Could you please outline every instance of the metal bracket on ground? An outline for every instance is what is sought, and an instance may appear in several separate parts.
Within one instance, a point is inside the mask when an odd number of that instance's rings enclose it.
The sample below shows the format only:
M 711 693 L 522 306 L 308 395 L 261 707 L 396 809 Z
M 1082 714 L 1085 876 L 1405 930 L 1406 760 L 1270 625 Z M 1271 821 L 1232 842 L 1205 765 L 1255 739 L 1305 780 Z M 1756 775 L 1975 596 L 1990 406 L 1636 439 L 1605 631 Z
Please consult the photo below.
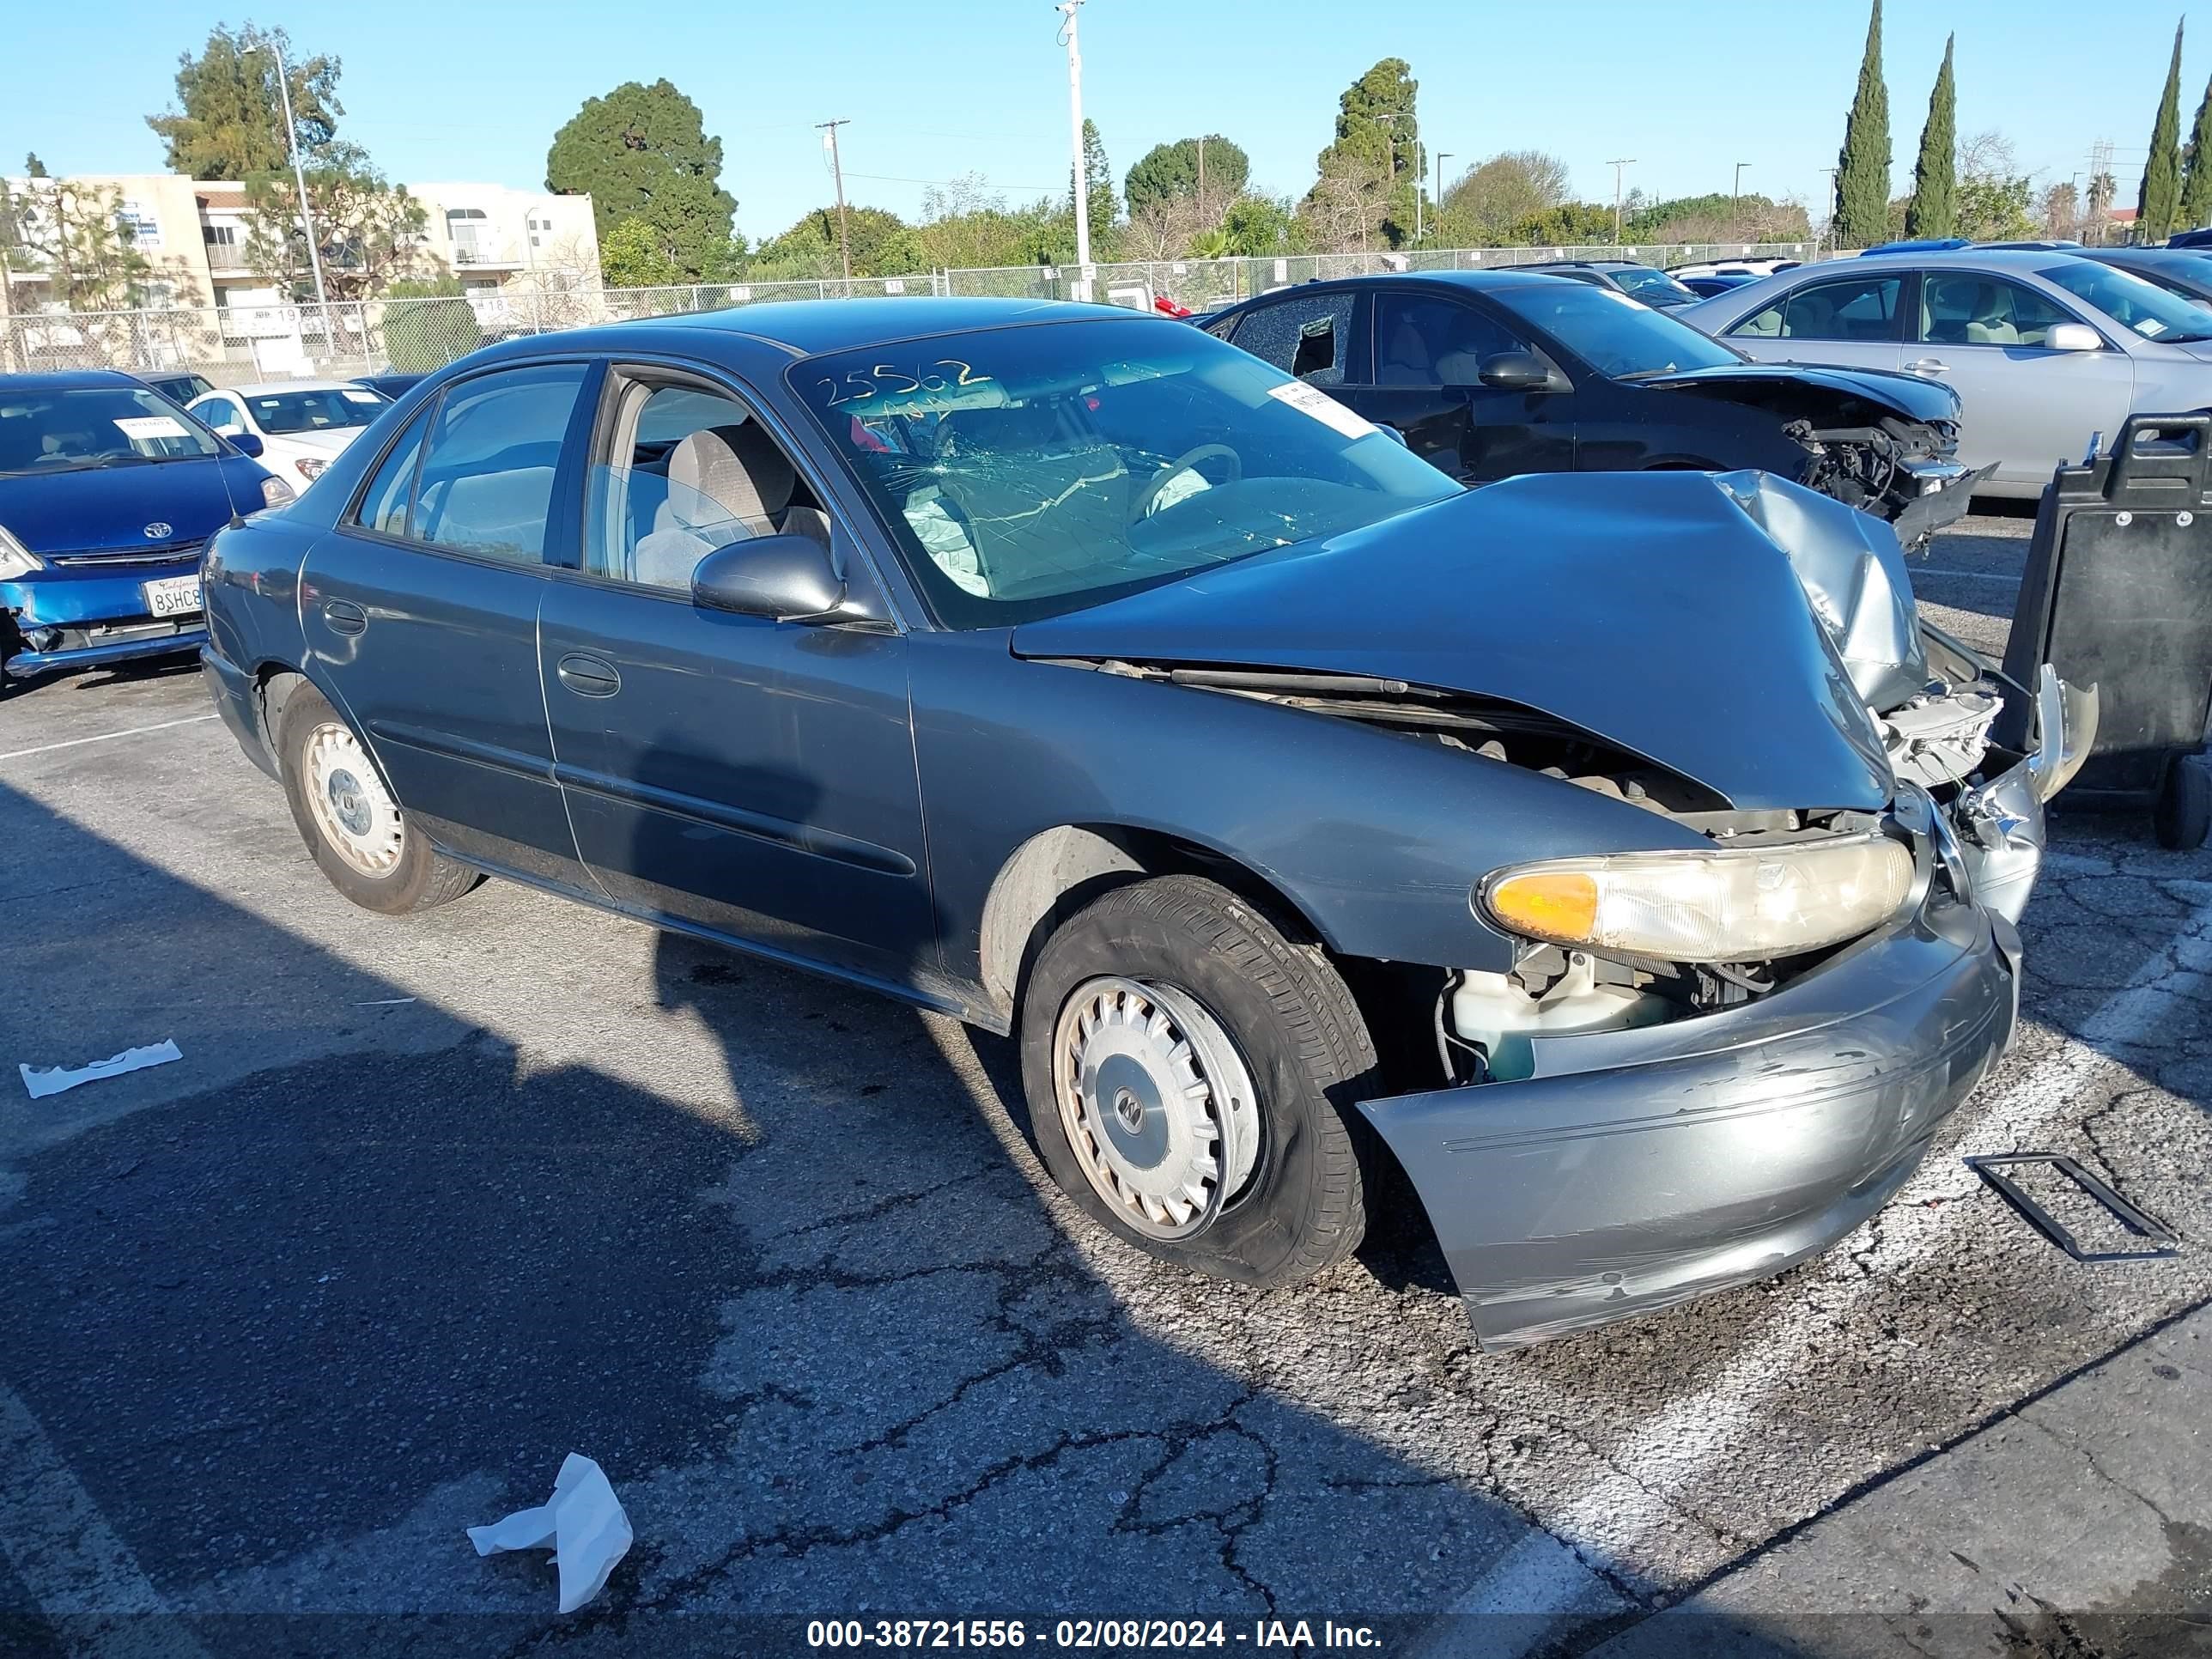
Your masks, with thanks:
M 1963 1160 L 2036 1231 L 2077 1261 L 2092 1262 L 2154 1260 L 2178 1255 L 2179 1237 L 2170 1226 L 2133 1205 L 2071 1157 L 2046 1152 L 1968 1156 Z M 2130 1232 L 2150 1242 L 2150 1249 L 2104 1251 L 2085 1249 L 2066 1228 L 2002 1172 L 2007 1166 L 2045 1164 L 2058 1171 L 2113 1215 Z

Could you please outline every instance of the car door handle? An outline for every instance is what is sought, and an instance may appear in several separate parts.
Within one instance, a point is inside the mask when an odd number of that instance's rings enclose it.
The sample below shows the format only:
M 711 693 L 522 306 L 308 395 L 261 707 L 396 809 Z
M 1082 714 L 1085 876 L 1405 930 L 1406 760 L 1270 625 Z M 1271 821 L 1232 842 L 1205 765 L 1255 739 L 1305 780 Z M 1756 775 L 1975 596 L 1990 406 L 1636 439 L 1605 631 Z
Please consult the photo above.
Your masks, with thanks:
M 365 631 L 368 617 L 363 607 L 349 601 L 333 599 L 325 602 L 323 611 L 327 623 L 334 632 L 356 636 Z
M 620 676 L 613 665 L 598 657 L 572 653 L 562 657 L 556 665 L 556 675 L 562 684 L 580 696 L 605 697 L 613 696 L 620 690 Z
M 1907 369 L 1914 373 L 1931 375 L 1948 373 L 1948 365 L 1941 360 L 1933 358 L 1922 358 L 1906 365 Z

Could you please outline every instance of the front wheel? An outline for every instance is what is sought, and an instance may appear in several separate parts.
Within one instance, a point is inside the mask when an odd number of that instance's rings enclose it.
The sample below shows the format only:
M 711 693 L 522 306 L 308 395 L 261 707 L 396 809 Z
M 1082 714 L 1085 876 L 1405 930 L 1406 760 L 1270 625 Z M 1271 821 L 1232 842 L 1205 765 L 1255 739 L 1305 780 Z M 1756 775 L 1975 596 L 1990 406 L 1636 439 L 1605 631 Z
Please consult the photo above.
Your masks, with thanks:
M 278 734 L 280 769 L 294 818 L 318 866 L 344 896 L 368 909 L 397 915 L 445 903 L 469 891 L 482 879 L 477 872 L 441 854 L 411 825 L 353 730 L 316 690 L 303 685 L 285 703 Z
M 1066 921 L 1040 951 L 1024 994 L 1020 1020 L 1024 1080 L 1036 1147 L 1054 1179 L 1088 1214 L 1146 1251 L 1185 1268 L 1261 1286 L 1297 1284 L 1352 1252 L 1364 1234 L 1365 1208 L 1354 1103 L 1375 1091 L 1376 1058 L 1368 1029 L 1344 981 L 1320 952 L 1294 945 L 1261 914 L 1223 886 L 1178 874 L 1112 890 Z

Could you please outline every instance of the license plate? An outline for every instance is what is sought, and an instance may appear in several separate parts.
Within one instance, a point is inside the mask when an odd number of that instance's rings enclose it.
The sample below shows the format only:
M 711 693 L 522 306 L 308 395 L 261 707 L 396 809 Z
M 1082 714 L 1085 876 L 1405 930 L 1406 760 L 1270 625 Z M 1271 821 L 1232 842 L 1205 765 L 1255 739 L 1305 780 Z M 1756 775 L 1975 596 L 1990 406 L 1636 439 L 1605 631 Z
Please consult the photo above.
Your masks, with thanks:
M 156 618 L 199 613 L 203 608 L 201 581 L 198 575 L 157 580 L 143 584 L 149 612 Z

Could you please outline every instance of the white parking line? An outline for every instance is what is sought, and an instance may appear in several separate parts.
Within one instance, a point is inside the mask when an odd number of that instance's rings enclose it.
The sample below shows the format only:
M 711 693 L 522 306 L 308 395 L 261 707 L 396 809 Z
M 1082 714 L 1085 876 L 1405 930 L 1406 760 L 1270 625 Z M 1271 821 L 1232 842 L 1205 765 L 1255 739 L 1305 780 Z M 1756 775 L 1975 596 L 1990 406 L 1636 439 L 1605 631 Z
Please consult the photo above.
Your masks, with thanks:
M 1649 1542 L 1680 1522 L 1670 1504 L 1757 1433 L 1769 1405 L 1808 1370 L 1814 1347 L 1832 1339 L 1841 1316 L 1835 1305 L 1801 1298 L 1771 1324 L 1753 1333 L 1710 1383 L 1668 1403 L 1610 1453 L 1608 1472 L 1536 1516 L 1548 1531 L 1601 1564 L 1625 1543 Z M 2202 976 L 2179 968 L 2160 980 L 2120 989 L 2090 1014 L 2056 1063 L 2037 1068 L 1982 1107 L 1955 1154 L 2017 1150 L 2056 1125 L 2116 1048 L 2142 1042 L 2173 1018 L 2172 981 L 2194 982 Z M 1455 1602 L 1456 1613 L 1492 1609 L 1508 1598 L 1524 1613 L 1566 1614 L 1589 1593 L 1581 1565 L 1533 1548 L 1510 1552 Z M 1951 1204 L 1918 1213 L 1925 1224 L 1915 1237 L 1883 1257 L 1882 1281 L 1890 1286 L 1948 1252 L 1956 1230 L 1980 1221 L 1974 1206 Z M 2176 935 L 2204 936 L 2212 927 L 2212 901 L 2193 910 Z M 1910 1205 L 1915 1187 L 1929 1176 L 1956 1177 L 1955 1162 L 1917 1176 L 1892 1207 Z
M 79 1651 L 97 1655 L 167 1656 L 169 1659 L 207 1659 L 206 1650 L 170 1609 L 20 1398 L 0 1384 L 0 1466 L 8 1474 L 0 1484 L 0 1547 L 40 1613 L 54 1621 L 66 1644 Z
M 220 718 L 216 713 L 208 713 L 125 730 L 58 742 L 0 753 L 0 762 L 33 756 L 74 747 L 149 733 Z
M 1929 566 L 1912 566 L 1913 574 L 1965 580 L 2005 583 L 2017 586 L 2021 577 L 1998 573 L 1985 573 Z

